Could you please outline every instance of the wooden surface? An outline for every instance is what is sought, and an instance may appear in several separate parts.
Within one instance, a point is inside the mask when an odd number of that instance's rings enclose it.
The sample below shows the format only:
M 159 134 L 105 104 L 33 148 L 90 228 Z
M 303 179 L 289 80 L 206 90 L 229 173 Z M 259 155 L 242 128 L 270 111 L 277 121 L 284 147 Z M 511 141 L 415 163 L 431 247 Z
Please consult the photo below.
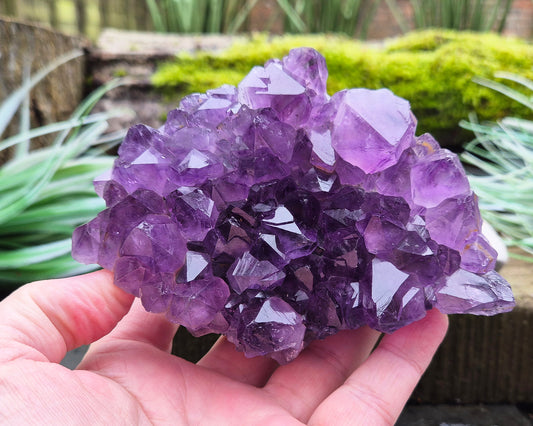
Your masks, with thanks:
M 518 305 L 512 312 L 491 317 L 485 317 L 469 315 L 451 315 L 449 333 L 431 365 L 413 395 L 413 400 L 428 403 L 533 403 L 533 263 L 511 258 L 500 272 L 510 282 Z
M 514 294 L 520 307 L 523 308 L 533 309 L 533 262 L 529 262 L 511 257 L 508 263 L 503 268 L 501 272 L 502 276 L 508 280 L 511 285 Z M 516 249 L 512 249 L 510 253 L 515 253 L 521 255 L 525 253 Z

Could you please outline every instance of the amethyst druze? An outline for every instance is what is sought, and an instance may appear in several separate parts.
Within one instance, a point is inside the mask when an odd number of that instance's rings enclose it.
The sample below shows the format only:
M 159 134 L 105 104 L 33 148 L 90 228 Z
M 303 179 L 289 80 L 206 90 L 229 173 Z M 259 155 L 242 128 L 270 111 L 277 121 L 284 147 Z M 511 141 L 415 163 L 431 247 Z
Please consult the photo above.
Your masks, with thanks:
M 415 136 L 416 121 L 407 102 L 387 90 L 347 89 L 328 97 L 326 90 L 327 69 L 324 58 L 312 48 L 293 49 L 286 57 L 254 68 L 237 87 L 227 86 L 186 97 L 160 130 L 137 124 L 128 132 L 111 173 L 95 182 L 96 190 L 108 207 L 89 223 L 78 228 L 73 235 L 73 257 L 83 263 L 95 263 L 114 271 L 115 284 L 138 297 L 149 312 L 165 312 L 170 321 L 184 325 L 194 334 L 222 333 L 248 356 L 267 355 L 281 363 L 292 361 L 311 340 L 324 338 L 342 329 L 367 326 L 388 333 L 423 317 L 432 306 L 445 313 L 495 314 L 511 310 L 515 303 L 508 283 L 494 271 L 496 253 L 480 232 L 481 220 L 477 202 L 456 155 L 440 147 L 430 135 Z

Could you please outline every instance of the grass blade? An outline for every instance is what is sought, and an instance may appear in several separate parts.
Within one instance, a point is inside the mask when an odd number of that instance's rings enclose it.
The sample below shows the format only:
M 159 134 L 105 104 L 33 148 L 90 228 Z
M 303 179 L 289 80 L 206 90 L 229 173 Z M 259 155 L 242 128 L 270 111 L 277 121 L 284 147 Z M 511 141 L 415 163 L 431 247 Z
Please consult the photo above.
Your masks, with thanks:
M 79 126 L 86 125 L 92 123 L 104 121 L 120 115 L 121 114 L 117 111 L 109 113 L 98 113 L 88 116 L 70 119 L 65 121 L 52 123 L 35 129 L 24 131 L 6 139 L 0 143 L 0 151 L 15 145 L 19 145 L 25 142 L 38 137 L 59 132 L 65 130 L 69 130 Z
M 228 33 L 232 34 L 237 32 L 241 27 L 249 15 L 251 11 L 255 6 L 258 0 L 247 0 L 243 7 L 239 11 L 236 15 L 234 19 L 229 23 L 228 28 Z
M 38 246 L 9 251 L 0 253 L 0 269 L 15 269 L 52 259 L 70 252 L 71 246 L 71 239 L 65 239 L 63 240 Z
M 277 0 L 278 4 L 285 14 L 288 19 L 298 32 L 302 33 L 306 32 L 308 28 L 307 26 L 289 2 L 288 0 Z
M 63 277 L 77 275 L 93 271 L 99 269 L 98 265 L 83 265 L 73 260 L 69 253 L 57 258 L 30 265 L 25 268 L 0 270 L 0 281 L 4 286 L 9 284 L 14 285 L 40 280 L 44 277 Z
M 492 89 L 501 93 L 533 110 L 533 102 L 531 98 L 515 90 L 504 84 L 487 79 L 478 77 L 477 77 L 472 80 L 481 85 Z
M 153 25 L 156 32 L 164 32 L 168 31 L 168 29 L 163 21 L 161 13 L 159 8 L 155 0 L 146 0 L 146 4 L 148 8 Z
M 20 119 L 19 134 L 23 134 L 29 131 L 30 127 L 30 91 L 28 91 L 25 96 L 20 109 Z M 17 145 L 14 156 L 16 158 L 24 157 L 28 153 L 30 146 L 30 140 L 25 138 L 21 143 Z M 28 63 L 24 65 L 23 74 L 23 81 L 25 82 L 29 81 L 30 77 L 30 64 Z
M 52 71 L 61 65 L 71 60 L 83 55 L 83 51 L 78 50 L 73 51 L 61 56 L 42 68 L 19 88 L 12 93 L 2 104 L 0 107 L 0 135 L 4 132 L 7 126 L 12 119 L 17 110 L 31 89 Z

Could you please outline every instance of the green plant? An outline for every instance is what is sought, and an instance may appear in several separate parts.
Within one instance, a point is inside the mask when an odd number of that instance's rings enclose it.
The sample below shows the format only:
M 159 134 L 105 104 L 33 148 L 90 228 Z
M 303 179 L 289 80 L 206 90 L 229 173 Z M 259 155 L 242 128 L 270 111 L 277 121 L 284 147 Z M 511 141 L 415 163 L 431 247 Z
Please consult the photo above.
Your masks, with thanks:
M 259 0 L 145 0 L 155 29 L 159 32 L 202 33 L 235 33 L 240 29 L 252 9 Z
M 278 4 L 285 14 L 286 20 L 285 31 L 291 33 L 342 33 L 350 36 L 359 35 L 362 39 L 366 38 L 367 31 L 381 0 L 341 0 L 321 1 L 299 0 L 277 0 Z
M 497 230 L 503 234 L 507 244 L 517 246 L 529 253 L 526 259 L 533 262 L 533 121 L 512 117 L 505 117 L 497 123 L 480 124 L 474 114 L 469 121 L 462 121 L 461 126 L 475 133 L 475 139 L 464 147 L 466 151 L 462 155 L 462 160 L 482 172 L 469 176 L 472 187 L 479 197 L 483 217 Z M 476 79 L 479 84 L 502 93 L 533 111 L 533 80 L 513 74 L 500 72 L 495 76 L 521 85 L 528 90 L 530 94 L 525 94 L 505 84 L 485 79 Z
M 74 52 L 55 60 L 32 77 L 26 79 L 23 85 L 0 104 L 0 136 L 20 108 L 21 132 L 0 142 L 0 150 L 16 147 L 12 158 L 0 167 L 0 283 L 18 283 L 80 273 L 95 268 L 79 264 L 70 257 L 71 237 L 74 228 L 90 219 L 104 207 L 103 201 L 97 197 L 92 186 L 92 179 L 112 166 L 113 157 L 104 154 L 105 147 L 116 142 L 122 135 L 104 136 L 108 118 L 117 116 L 117 112 L 88 114 L 96 102 L 108 89 L 117 86 L 116 82 L 100 88 L 81 103 L 68 120 L 33 129 L 29 129 L 29 104 L 26 100 L 32 87 L 51 71 L 65 62 L 81 54 Z M 55 139 L 50 146 L 36 150 L 30 150 L 30 141 L 37 136 L 56 134 Z
M 451 31 L 426 30 L 409 34 L 388 42 L 383 46 L 364 44 L 345 37 L 329 35 L 323 36 L 297 35 L 269 38 L 263 35 L 254 37 L 248 42 L 239 43 L 222 53 L 199 53 L 195 55 L 179 55 L 175 61 L 161 66 L 153 77 L 153 84 L 177 98 L 192 92 L 202 92 L 226 83 L 235 85 L 256 65 L 262 65 L 268 58 L 285 56 L 291 48 L 302 46 L 314 47 L 326 57 L 329 70 L 328 89 L 331 93 L 350 87 L 365 87 L 373 89 L 387 87 L 400 96 L 408 99 L 418 120 L 418 133 L 430 132 L 443 144 L 456 147 L 470 138 L 469 133 L 458 126 L 459 121 L 468 117 L 469 112 L 477 110 L 481 120 L 496 120 L 508 115 L 522 116 L 526 118 L 533 116 L 530 110 L 516 103 L 472 82 L 474 76 L 491 77 L 496 71 L 504 69 L 510 72 L 521 72 L 533 79 L 533 47 L 525 42 L 492 34 L 467 33 Z
M 445 28 L 459 30 L 465 30 L 485 32 L 492 31 L 502 32 L 514 0 L 410 0 L 413 13 L 413 24 L 415 29 L 430 28 Z M 404 33 L 409 31 L 411 27 L 399 6 L 397 0 L 385 0 L 395 19 Z

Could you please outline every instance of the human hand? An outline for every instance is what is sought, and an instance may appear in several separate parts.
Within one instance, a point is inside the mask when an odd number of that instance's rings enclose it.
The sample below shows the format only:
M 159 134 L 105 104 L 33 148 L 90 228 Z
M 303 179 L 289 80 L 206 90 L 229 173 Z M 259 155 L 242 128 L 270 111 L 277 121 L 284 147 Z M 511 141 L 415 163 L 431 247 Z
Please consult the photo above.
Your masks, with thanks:
M 100 271 L 82 276 L 34 283 L 24 286 L 0 303 L 0 423 L 19 424 L 80 424 L 131 425 L 135 424 L 292 425 L 393 425 L 446 333 L 447 317 L 435 310 L 430 311 L 424 319 L 383 337 L 376 349 L 372 350 L 380 334 L 366 327 L 341 332 L 322 341 L 315 341 L 288 365 L 280 366 L 270 359 L 260 357 L 247 359 L 224 338 L 220 339 L 206 356 L 196 365 L 170 354 L 171 342 L 177 328 L 161 315 L 145 312 L 138 300 L 113 285 L 111 272 Z M 77 369 L 72 371 L 58 364 L 68 351 L 89 342 L 90 349 Z

